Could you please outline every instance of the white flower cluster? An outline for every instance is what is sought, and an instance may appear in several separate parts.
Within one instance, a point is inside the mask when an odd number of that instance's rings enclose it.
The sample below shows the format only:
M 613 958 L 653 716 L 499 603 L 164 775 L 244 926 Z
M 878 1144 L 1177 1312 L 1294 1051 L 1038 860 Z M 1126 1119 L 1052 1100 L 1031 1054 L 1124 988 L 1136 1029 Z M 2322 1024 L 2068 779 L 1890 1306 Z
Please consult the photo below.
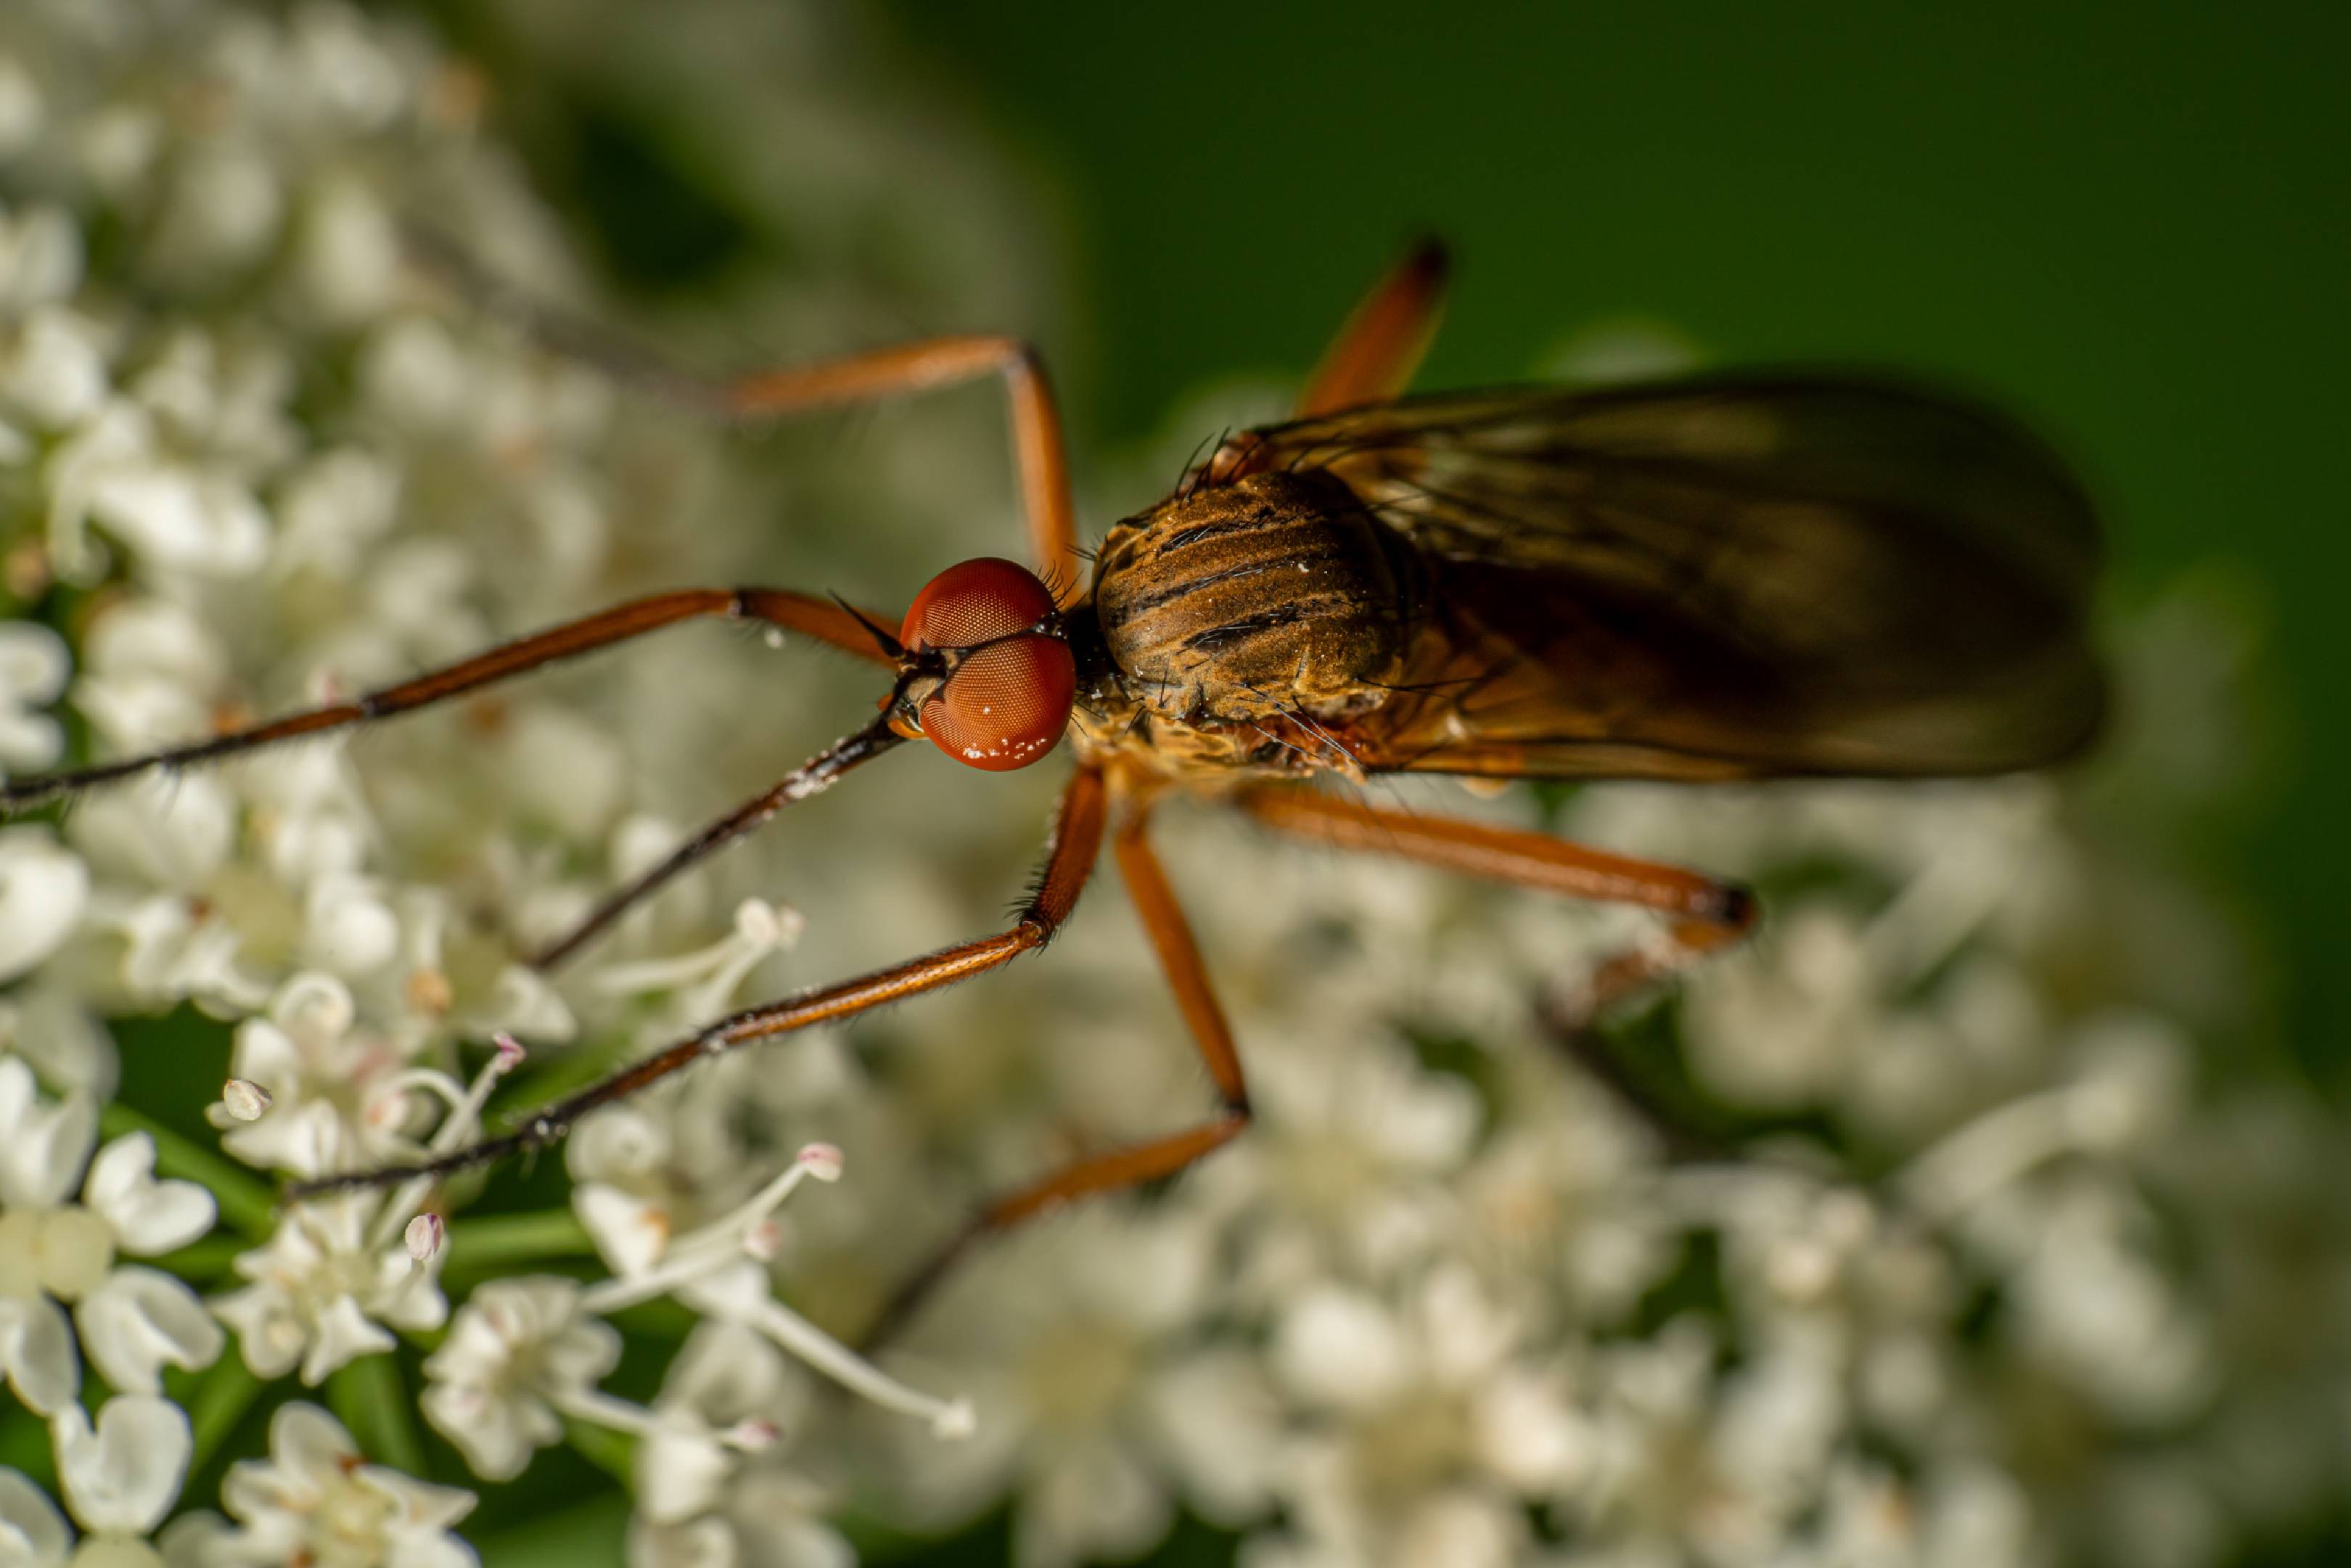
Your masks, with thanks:
M 818 1324 L 856 1327 L 975 1204 L 1078 1154 L 1196 1122 L 1210 1098 L 1146 948 L 1106 874 L 1050 955 L 860 1027 L 733 1056 L 587 1123 L 565 1148 L 566 1208 L 475 1217 L 408 1190 L 275 1207 L 247 1168 L 300 1178 L 407 1159 L 466 1140 L 524 1049 L 567 1083 L 737 1004 L 985 930 L 1034 852 L 1047 777 L 980 781 L 904 758 L 863 776 L 825 829 L 789 821 L 659 898 L 550 980 L 518 961 L 706 818 L 831 737 L 872 693 L 805 657 L 679 631 L 573 677 L 527 682 L 355 742 L 328 739 L 112 792 L 0 841 L 0 1372 L 54 1454 L 53 1485 L 0 1469 L 0 1562 L 464 1563 L 458 1523 L 547 1447 L 626 1437 L 632 1563 L 845 1563 L 841 1500 L 943 1529 L 1011 1500 L 1023 1568 L 1140 1553 L 1186 1512 L 1235 1534 L 1249 1568 L 2121 1563 L 2200 1568 L 2342 1488 L 2351 1367 L 2351 1239 L 2330 1198 L 2342 1134 L 2278 1077 L 2213 1069 L 2251 990 L 2230 929 L 2147 849 L 2189 797 L 2215 716 L 2160 703 L 2085 784 L 1592 791 L 1545 826 L 1759 883 L 1770 914 L 1756 941 L 1695 977 L 1675 1011 L 1564 1052 L 1535 1007 L 1641 921 L 1385 863 L 1273 846 L 1205 811 L 1169 810 L 1160 837 L 1240 1040 L 1258 1125 L 1165 1193 L 1092 1205 L 976 1249 L 897 1354 L 926 1397 L 845 1353 Z M 664 583 L 766 578 L 886 602 L 952 559 L 1014 547 L 999 413 L 979 400 L 862 425 L 853 453 L 729 440 L 531 345 L 402 256 L 400 220 L 426 213 L 523 289 L 576 298 L 569 252 L 480 121 L 489 81 L 334 5 L 268 17 L 211 0 L 23 0 L 0 14 L 0 768 L 128 754 L 373 685 Z M 530 58 L 661 103 L 742 204 L 795 237 L 799 273 L 723 298 L 728 340 L 809 353 L 935 326 L 1030 320 L 1006 189 L 979 155 L 840 88 L 852 44 L 770 0 L 502 9 Z M 396 1353 L 421 1359 L 416 1406 L 476 1485 L 428 1486 L 298 1397 Z M 139 1094 L 107 1020 L 191 1006 L 180 1040 L 227 1035 L 216 1161 Z M 2187 598 L 2145 617 L 2126 687 L 2205 691 L 2219 644 Z M 235 1423 L 235 1398 L 275 1406 L 208 1512 L 163 1522 Z M 647 1405 L 604 1386 L 647 1345 L 668 1357 Z M 1147 472 L 1163 483 L 1195 440 L 1261 387 L 1193 418 Z M 1447 785 L 1413 804 L 1535 821 L 1531 799 L 1477 803 Z M 875 1413 L 828 1420 L 810 1368 Z M 798 1184 L 856 1176 L 781 1213 Z
M 845 1351 L 774 1294 L 775 1211 L 803 1176 L 832 1178 L 838 1152 L 816 1145 L 763 1174 L 741 1128 L 715 1126 L 695 1145 L 698 1218 L 651 1237 L 623 1126 L 598 1126 L 611 1175 L 515 1256 L 591 1266 L 601 1246 L 619 1277 L 516 1274 L 485 1281 L 453 1310 L 444 1265 L 468 1239 L 413 1188 L 277 1207 L 262 1184 L 118 1103 L 124 1072 L 107 1019 L 188 1005 L 236 1024 L 222 1099 L 209 1109 L 226 1155 L 274 1176 L 308 1178 L 446 1149 L 477 1134 L 490 1089 L 525 1046 L 584 1050 L 586 1070 L 726 1010 L 752 974 L 798 941 L 799 915 L 757 896 L 718 897 L 708 880 L 667 896 L 551 981 L 520 957 L 668 850 L 727 759 L 666 729 L 695 706 L 598 708 L 590 689 L 551 683 L 505 691 L 370 745 L 363 763 L 340 740 L 266 753 L 231 767 L 147 780 L 76 801 L 60 826 L 0 828 L 0 1367 L 24 1414 L 47 1421 L 57 1487 L 85 1540 L 31 1480 L 0 1470 L 0 1559 L 144 1561 L 183 1477 L 281 1379 L 306 1386 L 404 1342 L 434 1349 L 424 1360 L 422 1411 L 480 1478 L 515 1476 L 568 1422 L 628 1434 L 643 1477 L 639 1561 L 678 1561 L 733 1541 L 835 1538 L 785 1435 L 810 1396 L 789 1356 L 918 1418 L 944 1437 L 969 1413 L 904 1388 Z M 126 756 L 383 683 L 639 590 L 647 558 L 720 581 L 740 549 L 722 530 L 664 537 L 737 512 L 716 431 L 628 406 L 601 377 L 520 341 L 404 256 L 399 224 L 424 214 L 552 298 L 574 287 L 553 229 L 479 127 L 485 82 L 418 38 L 313 3 L 277 18 L 207 0 L 32 0 L 0 16 L 0 768 L 36 772 L 63 759 L 69 727 L 92 757 Z M 358 1462 L 354 1440 L 320 1411 L 279 1405 L 269 1427 L 272 1460 L 230 1470 L 222 1498 L 158 1544 L 174 1563 L 470 1561 L 452 1531 L 469 1494 Z M 598 1386 L 620 1358 L 608 1314 L 670 1296 L 704 1322 L 645 1409 Z M 749 658 L 699 657 L 711 713 L 749 706 Z M 760 318 L 816 311 L 859 279 L 785 287 Z M 199 1388 L 223 1431 L 195 1434 L 175 1402 Z M 804 1500 L 775 1528 L 737 1494 Z M 756 695 L 788 723 L 771 653 Z M 497 1047 L 469 1082 L 455 1052 L 468 1041 Z
M 1754 876 L 1772 913 L 1757 943 L 1690 980 L 1676 1043 L 1654 1030 L 1614 1040 L 1615 1068 L 1591 1077 L 1564 1063 L 1525 1005 L 1620 925 L 1517 894 L 1462 894 L 1416 870 L 1328 862 L 1270 869 L 1264 846 L 1238 831 L 1193 828 L 1185 883 L 1235 1017 L 1259 1117 L 1248 1137 L 1155 1202 L 1104 1207 L 1012 1242 L 974 1269 L 919 1342 L 930 1371 L 975 1389 L 981 1441 L 952 1464 L 903 1464 L 915 1507 L 955 1519 L 1016 1488 L 1022 1561 L 1053 1566 L 1134 1552 L 1161 1538 L 1177 1505 L 1246 1533 L 1250 1564 L 2210 1563 L 2252 1532 L 2287 1529 L 2342 1485 L 2339 1410 L 2351 1385 L 2344 1221 L 2327 1196 L 2346 1143 L 2315 1105 L 2257 1073 L 2199 1088 L 2189 1006 L 2150 1012 L 2184 956 L 2212 972 L 2226 928 L 2111 852 L 2044 782 L 1954 787 L 1594 791 L 1564 824 L 1594 839 Z M 1152 1131 L 1176 1116 L 1145 1052 L 1177 1051 L 1172 1029 L 1059 1022 L 1040 1049 L 1083 1038 L 1136 1082 L 1129 1127 Z M 1072 939 L 1066 986 L 1112 995 L 1109 953 Z M 2282 1462 L 2255 1484 L 2235 1464 L 2241 1443 Z M 2158 897 L 2173 918 L 2149 931 L 2130 907 Z

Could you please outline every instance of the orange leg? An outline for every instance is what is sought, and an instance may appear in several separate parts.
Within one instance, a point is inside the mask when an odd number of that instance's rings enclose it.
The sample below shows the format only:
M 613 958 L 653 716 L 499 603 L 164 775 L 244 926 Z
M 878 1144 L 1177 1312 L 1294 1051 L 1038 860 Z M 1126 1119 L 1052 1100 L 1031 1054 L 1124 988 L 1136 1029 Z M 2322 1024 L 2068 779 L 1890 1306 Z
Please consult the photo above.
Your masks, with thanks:
M 807 408 L 877 399 L 954 384 L 995 372 L 1004 375 L 1009 395 L 1013 439 L 1021 477 L 1026 518 L 1036 568 L 1064 608 L 1077 601 L 1081 579 L 1064 436 L 1056 401 L 1035 348 L 1019 340 L 998 336 L 961 336 L 896 346 L 805 366 L 761 372 L 732 382 L 724 390 L 728 408 L 738 416 L 762 417 Z
M 1312 417 L 1361 404 L 1395 399 L 1404 393 L 1432 340 L 1437 324 L 1448 261 L 1441 243 L 1423 238 L 1357 306 L 1325 352 L 1297 403 L 1297 417 Z
M 1228 1023 L 1212 990 L 1196 940 L 1146 836 L 1150 809 L 1139 804 L 1129 811 L 1113 836 L 1113 850 L 1123 878 L 1197 1048 L 1219 1092 L 1220 1109 L 1210 1120 L 1174 1134 L 1078 1160 L 1044 1178 L 987 1204 L 898 1289 L 862 1338 L 868 1349 L 895 1336 L 951 1267 L 976 1241 L 1081 1198 L 1172 1176 L 1234 1138 L 1249 1125 L 1252 1114 L 1242 1070 Z
M 1064 789 L 1044 870 L 1031 901 L 1009 929 L 857 977 L 737 1012 L 535 1113 L 516 1130 L 416 1164 L 328 1176 L 290 1186 L 288 1195 L 298 1199 L 332 1191 L 388 1186 L 418 1178 L 441 1178 L 552 1145 L 566 1136 L 581 1118 L 696 1062 L 753 1042 L 820 1023 L 841 1021 L 864 1011 L 970 978 L 1046 944 L 1071 913 L 1097 859 L 1105 819 L 1106 789 L 1100 770 L 1081 768 Z
M 781 590 L 746 588 L 684 590 L 649 596 L 519 639 L 465 661 L 346 702 L 331 704 L 215 737 L 78 770 L 18 779 L 0 785 L 0 811 L 12 810 L 148 772 L 208 763 L 274 744 L 404 714 L 567 659 L 605 648 L 682 621 L 698 618 L 752 619 L 808 636 L 893 670 L 897 666 L 852 610 L 834 601 Z
M 1753 896 L 1743 887 L 1674 867 L 1614 855 L 1537 833 L 1380 809 L 1299 785 L 1258 784 L 1238 789 L 1232 800 L 1253 819 L 1285 832 L 1348 849 L 1398 855 L 1474 875 L 1596 901 L 1638 904 L 1667 914 L 1663 941 L 1614 955 L 1598 965 L 1575 1003 L 1554 1009 L 1553 1022 L 1562 1029 L 1580 1029 L 1611 1004 L 1746 935 L 1758 916 Z
M 990 335 L 945 337 L 729 378 L 705 377 L 684 371 L 621 341 L 616 335 L 525 297 L 484 272 L 458 245 L 428 227 L 413 225 L 406 236 L 411 251 L 484 308 L 515 323 L 552 350 L 587 362 L 649 392 L 696 409 L 736 419 L 760 419 L 806 410 L 879 400 L 1001 374 L 1006 380 L 1028 531 L 1037 569 L 1064 608 L 1076 601 L 1081 575 L 1063 432 L 1056 400 L 1034 347 L 1016 338 Z

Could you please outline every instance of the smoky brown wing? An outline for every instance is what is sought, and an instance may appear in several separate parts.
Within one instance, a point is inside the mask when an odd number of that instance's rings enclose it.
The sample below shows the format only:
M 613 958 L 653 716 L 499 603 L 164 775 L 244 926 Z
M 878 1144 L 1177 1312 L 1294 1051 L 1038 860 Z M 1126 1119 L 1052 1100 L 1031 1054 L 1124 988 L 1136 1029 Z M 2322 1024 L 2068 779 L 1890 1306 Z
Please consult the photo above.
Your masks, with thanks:
M 1720 778 L 1812 774 L 1895 776 L 1989 773 L 2044 765 L 2078 749 L 2096 728 L 2105 690 L 2084 626 L 2100 550 L 2095 517 L 2078 484 L 2047 447 L 2001 415 L 1952 397 L 1869 376 L 1792 373 L 1716 378 L 1583 392 L 1537 389 L 1410 399 L 1248 433 L 1226 444 L 1200 474 L 1207 485 L 1276 467 L 1328 469 L 1399 537 L 1416 570 L 1406 654 L 1388 701 L 1350 723 L 1344 740 L 1371 768 L 1567 777 Z

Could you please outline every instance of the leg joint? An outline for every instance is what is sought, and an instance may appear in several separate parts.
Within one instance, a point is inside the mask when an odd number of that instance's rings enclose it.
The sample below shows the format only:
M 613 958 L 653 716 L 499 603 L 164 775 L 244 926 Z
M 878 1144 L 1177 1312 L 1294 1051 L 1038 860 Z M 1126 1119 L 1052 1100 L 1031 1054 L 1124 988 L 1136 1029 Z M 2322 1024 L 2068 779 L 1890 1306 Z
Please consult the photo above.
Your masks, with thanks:
M 1045 364 L 1040 350 L 1034 342 L 1027 339 L 1008 337 L 1002 340 L 1006 372 L 1009 375 L 1041 379 L 1045 374 Z
M 1734 934 L 1742 934 L 1753 926 L 1760 915 L 1760 904 L 1752 890 L 1741 883 L 1724 883 L 1718 885 L 1703 907 L 1694 912 L 1701 918 L 1727 928 Z

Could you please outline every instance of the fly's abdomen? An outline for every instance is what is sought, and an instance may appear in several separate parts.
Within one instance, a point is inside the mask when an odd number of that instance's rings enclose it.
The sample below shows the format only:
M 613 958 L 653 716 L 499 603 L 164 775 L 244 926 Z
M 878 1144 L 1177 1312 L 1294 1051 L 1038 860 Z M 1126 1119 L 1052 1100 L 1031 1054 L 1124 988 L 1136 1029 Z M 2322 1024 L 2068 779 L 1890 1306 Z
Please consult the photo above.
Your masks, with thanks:
M 1246 720 L 1299 708 L 1326 715 L 1374 705 L 1399 659 L 1405 595 L 1404 550 L 1343 482 L 1324 474 L 1267 473 L 1178 497 L 1113 530 L 1096 564 L 1094 599 L 1105 645 L 1133 696 L 1165 718 Z

